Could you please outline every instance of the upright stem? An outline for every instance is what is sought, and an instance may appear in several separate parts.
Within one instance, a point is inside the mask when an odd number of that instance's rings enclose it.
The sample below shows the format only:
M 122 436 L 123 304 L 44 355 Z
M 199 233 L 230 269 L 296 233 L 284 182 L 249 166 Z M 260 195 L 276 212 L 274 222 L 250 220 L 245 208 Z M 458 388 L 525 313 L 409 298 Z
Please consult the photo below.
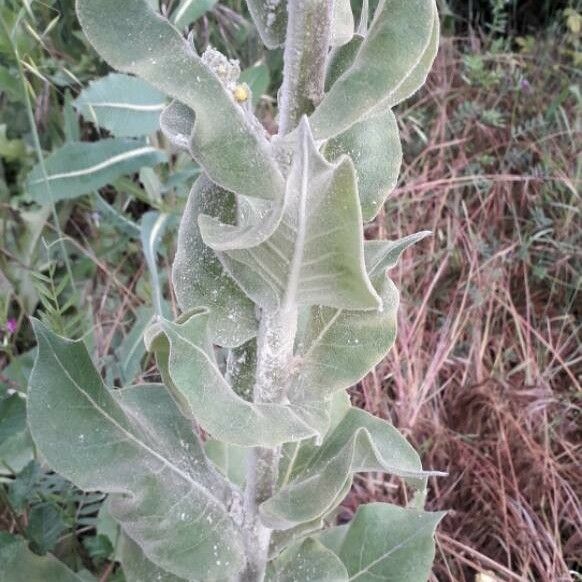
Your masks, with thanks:
M 331 23 L 333 0 L 288 0 L 288 23 L 284 57 L 284 79 L 280 94 L 279 113 L 280 117 L 279 134 L 284 136 L 295 128 L 304 114 L 310 114 L 323 96 L 326 62 L 331 36 Z M 264 310 L 261 319 L 258 341 L 256 380 L 253 397 L 255 403 L 283 403 L 286 398 L 286 388 L 297 328 L 297 307 L 285 301 L 283 307 L 275 311 Z M 240 580 L 246 582 L 263 582 L 265 575 L 271 531 L 261 523 L 258 510 L 261 503 L 273 495 L 277 483 L 280 449 L 255 448 L 251 453 L 246 473 L 244 534 L 248 561 L 247 568 Z
M 331 23 L 333 7 L 333 0 L 289 0 L 288 5 L 288 22 L 284 54 L 284 79 L 280 92 L 279 115 L 279 135 L 285 135 L 295 128 L 304 114 L 311 114 L 324 95 L 325 67 L 331 40 Z

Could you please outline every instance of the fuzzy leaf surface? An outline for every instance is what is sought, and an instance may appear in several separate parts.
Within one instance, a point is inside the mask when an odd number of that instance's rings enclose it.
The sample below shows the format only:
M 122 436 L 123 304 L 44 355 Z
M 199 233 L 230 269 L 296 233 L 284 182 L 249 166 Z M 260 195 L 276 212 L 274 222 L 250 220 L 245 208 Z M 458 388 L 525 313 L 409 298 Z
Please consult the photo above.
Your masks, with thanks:
M 356 123 L 344 133 L 328 141 L 325 150 L 326 157 L 331 161 L 338 159 L 341 155 L 348 155 L 353 161 L 358 178 L 358 190 L 364 221 L 372 220 L 379 212 L 389 194 L 396 186 L 402 162 L 402 149 L 397 121 L 392 111 L 388 110 L 371 115 L 362 121 Z
M 332 46 L 341 46 L 346 44 L 350 41 L 354 34 L 354 18 L 351 6 L 350 0 L 334 0 L 333 4 L 332 19 Z
M 292 405 L 264 403 L 256 404 L 249 402 L 238 396 L 226 381 L 218 366 L 213 348 L 208 335 L 208 311 L 199 310 L 182 323 L 173 323 L 163 320 L 159 321 L 157 334 L 150 343 L 157 350 L 167 350 L 167 383 L 181 405 L 182 410 L 197 421 L 203 429 L 213 437 L 224 442 L 245 447 L 261 446 L 270 447 L 315 436 L 328 427 L 327 407 L 324 402 Z
M 356 472 L 381 471 L 404 477 L 416 488 L 423 488 L 428 473 L 423 472 L 419 457 L 400 432 L 387 422 L 375 417 L 360 409 L 350 408 L 337 427 L 328 434 L 320 447 L 312 447 L 312 456 L 307 460 L 307 444 L 302 446 L 301 457 L 304 468 L 296 474 L 293 468 L 287 467 L 290 481 L 271 498 L 262 504 L 260 509 L 263 522 L 278 529 L 288 529 L 302 523 L 312 521 L 327 513 L 341 502 L 351 484 L 352 474 Z
M 354 167 L 351 161 L 344 157 L 335 164 L 328 163 L 317 150 L 307 122 L 304 118 L 298 130 L 295 154 L 288 179 L 283 214 L 273 235 L 260 245 L 245 249 L 225 250 L 220 259 L 248 295 L 260 306 L 274 309 L 299 305 L 325 305 L 338 308 L 373 309 L 380 305 L 380 300 L 366 274 L 363 256 L 363 233 Z
M 202 214 L 218 217 L 222 222 L 231 222 L 234 218 L 234 204 L 233 195 L 218 187 L 208 180 L 206 176 L 201 176 L 196 182 L 190 193 L 179 227 L 177 249 L 172 271 L 173 285 L 180 308 L 185 312 L 204 306 L 209 309 L 209 330 L 213 343 L 226 347 L 237 347 L 255 335 L 257 326 L 254 305 L 225 270 L 214 251 L 203 242 L 198 224 L 198 217 Z
M 83 490 L 97 490 L 110 493 L 108 500 L 110 513 L 121 525 L 124 532 L 140 545 L 148 559 L 164 569 L 187 580 L 210 579 L 219 573 L 234 574 L 241 568 L 244 560 L 240 535 L 227 510 L 233 493 L 228 485 L 208 462 L 189 421 L 180 415 L 164 387 L 151 385 L 111 391 L 106 388 L 96 370 L 83 343 L 66 340 L 55 335 L 39 322 L 33 323 L 40 350 L 30 380 L 28 403 L 29 422 L 33 438 L 49 465 Z M 230 563 L 228 567 L 216 565 L 216 552 Z
M 308 538 L 284 551 L 279 557 L 269 563 L 265 582 L 297 582 L 299 575 L 302 582 L 347 582 L 348 578 L 346 569 L 340 559 L 331 551 L 315 539 Z
M 292 377 L 289 393 L 290 400 L 299 401 L 306 399 L 326 399 L 339 390 L 346 389 L 360 380 L 385 357 L 395 339 L 399 294 L 391 280 L 386 278 L 386 271 L 395 266 L 402 253 L 410 246 L 431 233 L 422 232 L 394 241 L 366 241 L 364 247 L 366 268 L 369 277 L 382 299 L 382 309 L 372 311 L 344 310 L 318 306 L 312 307 L 300 341 L 296 347 L 296 354 L 299 363 Z
M 164 94 L 138 78 L 118 73 L 111 73 L 105 77 L 92 82 L 83 90 L 73 104 L 76 110 L 88 120 L 108 130 L 114 135 L 120 137 L 136 137 L 149 135 L 159 129 L 159 117 L 166 104 L 166 98 Z
M 311 123 L 315 139 L 325 139 L 341 133 L 363 118 L 379 104 L 388 101 L 413 74 L 422 60 L 431 41 L 435 23 L 436 5 L 434 0 L 387 0 L 379 4 L 368 32 L 358 51 L 352 64 L 337 80 L 326 95 L 311 117 Z
M 0 581 L 5 582 L 30 582 L 34 581 L 51 582 L 82 582 L 83 579 L 76 574 L 51 554 L 40 556 L 32 552 L 23 538 L 11 535 L 6 532 L 0 532 Z
M 119 558 L 122 565 L 125 578 L 127 582 L 184 582 L 188 579 L 176 576 L 161 568 L 146 558 L 139 545 L 134 542 L 127 535 L 121 535 L 119 543 Z
M 182 0 L 178 5 L 172 15 L 172 19 L 175 25 L 179 30 L 187 27 L 192 23 L 196 21 L 215 6 L 218 0 Z
M 435 552 L 434 531 L 444 513 L 430 513 L 383 503 L 371 503 L 359 507 L 355 517 L 346 529 L 343 525 L 338 540 L 331 541 L 340 541 L 339 556 L 347 569 L 350 581 L 367 582 L 424 582 L 428 580 Z M 325 544 L 325 537 L 330 535 L 327 531 L 322 538 Z
M 272 158 L 269 144 L 258 126 L 235 101 L 230 91 L 196 53 L 194 48 L 168 21 L 155 11 L 143 0 L 125 0 L 121 3 L 116 0 L 76 0 L 79 19 L 90 42 L 107 62 L 119 71 L 137 75 L 159 90 L 182 103 L 194 111 L 196 116 L 191 142 L 191 150 L 195 158 L 204 168 L 213 181 L 231 191 L 267 199 L 276 199 L 282 196 L 283 180 L 277 165 Z
M 48 203 L 47 182 L 54 202 L 74 198 L 93 191 L 111 183 L 121 176 L 134 173 L 144 166 L 154 166 L 167 160 L 166 155 L 161 151 L 140 141 L 116 138 L 91 142 L 68 143 L 47 157 L 45 164 L 48 179 L 46 184 L 40 165 L 34 167 L 27 180 L 27 190 L 34 200 L 40 203 Z
M 247 0 L 247 5 L 261 39 L 267 48 L 274 49 L 284 44 L 287 25 L 287 0 Z

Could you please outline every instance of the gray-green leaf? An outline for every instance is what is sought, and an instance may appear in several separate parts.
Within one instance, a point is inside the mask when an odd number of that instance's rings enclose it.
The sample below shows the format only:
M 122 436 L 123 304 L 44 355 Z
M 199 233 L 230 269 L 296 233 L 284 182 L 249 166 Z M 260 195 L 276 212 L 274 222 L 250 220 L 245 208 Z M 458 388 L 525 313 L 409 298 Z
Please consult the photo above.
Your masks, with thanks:
M 247 0 L 247 5 L 262 41 L 270 49 L 274 49 L 284 44 L 287 25 L 287 0 Z
M 121 524 L 123 531 L 139 544 L 148 558 L 162 568 L 187 580 L 210 579 L 219 575 L 235 575 L 244 563 L 241 537 L 228 508 L 236 494 L 208 462 L 189 421 L 180 415 L 164 387 L 151 385 L 111 391 L 104 386 L 83 343 L 66 340 L 54 334 L 38 321 L 33 322 L 40 350 L 30 380 L 28 403 L 28 418 L 34 440 L 49 465 L 83 490 L 97 490 L 110 493 L 108 500 L 111 515 Z
M 347 582 L 348 578 L 347 572 L 341 560 L 331 551 L 315 539 L 309 538 L 285 550 L 279 557 L 269 563 L 265 582 L 311 582 Z
M 328 163 L 318 152 L 305 117 L 298 128 L 295 154 L 288 179 L 284 210 L 277 228 L 272 236 L 258 246 L 232 250 L 220 248 L 225 252 L 219 256 L 229 271 L 249 296 L 259 305 L 270 309 L 293 308 L 297 305 L 325 305 L 338 308 L 373 309 L 380 305 L 380 300 L 365 271 L 363 256 L 363 234 L 354 167 L 349 158 L 344 157 L 335 164 Z
M 210 334 L 213 342 L 224 347 L 235 347 L 255 336 L 257 327 L 254 305 L 227 273 L 211 248 L 204 244 L 198 227 L 198 217 L 202 214 L 207 214 L 218 218 L 225 223 L 234 219 L 234 196 L 218 187 L 208 180 L 206 176 L 201 176 L 196 182 L 189 196 L 181 221 L 178 235 L 177 250 L 172 272 L 173 285 L 180 308 L 185 312 L 204 306 L 210 310 L 209 320 Z
M 296 372 L 292 373 L 289 396 L 292 401 L 301 401 L 307 397 L 326 399 L 339 390 L 346 389 L 358 382 L 383 359 L 393 344 L 396 335 L 397 311 L 399 300 L 399 295 L 394 283 L 385 277 L 382 285 L 378 287 L 383 303 L 381 310 L 368 311 L 344 310 L 318 306 L 312 308 L 303 339 L 297 346 L 296 353 L 298 363 Z
M 325 139 L 342 133 L 380 104 L 389 101 L 412 76 L 416 77 L 419 65 L 431 45 L 435 23 L 436 5 L 434 0 L 387 0 L 379 4 L 371 26 L 350 67 L 337 79 L 311 117 L 311 123 L 315 139 Z
M 358 178 L 358 192 L 364 221 L 372 220 L 381 209 L 386 199 L 397 183 L 402 161 L 402 149 L 397 121 L 392 111 L 388 110 L 371 115 L 364 120 L 356 123 L 345 132 L 327 142 L 325 150 L 326 157 L 332 161 L 343 155 L 348 155 L 353 161 Z
M 68 143 L 50 155 L 45 161 L 45 166 L 48 176 L 46 182 L 40 165 L 35 166 L 28 178 L 27 189 L 32 198 L 41 203 L 48 204 L 50 194 L 54 202 L 74 198 L 88 193 L 111 183 L 121 176 L 134 173 L 144 166 L 153 166 L 167 160 L 165 153 L 140 141 L 117 138 L 94 142 Z
M 181 409 L 197 421 L 203 429 L 215 438 L 224 442 L 245 447 L 261 446 L 270 447 L 318 435 L 327 429 L 329 421 L 327 407 L 324 402 L 314 403 L 299 403 L 295 406 L 269 403 L 253 404 L 239 397 L 227 383 L 218 366 L 208 332 L 208 310 L 197 310 L 183 324 L 160 320 L 150 334 L 149 345 L 157 351 L 168 352 L 162 357 L 167 358 L 167 385 L 181 405 Z
M 320 448 L 312 445 L 312 457 L 306 462 L 305 445 L 302 454 L 303 468 L 296 475 L 292 468 L 286 468 L 290 479 L 274 496 L 262 504 L 260 508 L 262 519 L 268 526 L 280 529 L 289 529 L 301 523 L 312 521 L 324 515 L 339 504 L 349 489 L 353 472 L 383 471 L 406 478 L 415 488 L 424 489 L 427 476 L 431 474 L 424 472 L 418 455 L 402 435 L 390 424 L 359 409 L 350 408 L 340 423 L 325 438 Z
M 367 582 L 424 582 L 428 580 L 435 552 L 434 535 L 435 528 L 444 515 L 443 513 L 430 513 L 383 503 L 371 503 L 359 507 L 355 517 L 345 532 L 339 551 L 339 556 L 347 569 L 350 581 Z M 325 535 L 321 539 L 325 544 Z
M 166 99 L 165 95 L 145 82 L 138 78 L 123 74 L 111 73 L 106 76 L 90 83 L 81 93 L 75 101 L 74 106 L 86 119 L 110 131 L 113 135 L 121 137 L 136 137 L 148 135 L 158 130 L 160 114 L 166 105 Z
M 278 167 L 271 154 L 271 148 L 258 123 L 235 101 L 230 89 L 221 81 L 219 77 L 196 53 L 194 48 L 167 20 L 150 8 L 144 0 L 77 0 L 77 9 L 80 21 L 89 40 L 105 60 L 120 71 L 138 75 L 157 89 L 180 101 L 197 114 L 190 145 L 193 155 L 215 183 L 237 193 L 268 199 L 282 198 L 284 183 Z
M 196 21 L 215 6 L 218 0 L 182 0 L 178 5 L 172 15 L 172 19 L 176 27 L 180 29 L 184 28 Z
M 127 582 L 185 582 L 186 578 L 178 577 L 159 567 L 147 558 L 144 554 L 139 545 L 134 542 L 126 535 L 121 535 L 120 538 L 118 551 L 124 574 Z
M 332 23 L 332 46 L 341 46 L 347 44 L 351 39 L 354 33 L 354 19 L 352 10 L 350 0 L 333 0 Z
M 69 569 L 66 565 L 50 554 L 43 556 L 36 555 L 29 549 L 26 541 L 19 537 L 13 536 L 5 532 L 0 532 L 0 579 L 4 582 L 30 582 L 34 581 L 51 582 L 82 582 L 82 579 Z

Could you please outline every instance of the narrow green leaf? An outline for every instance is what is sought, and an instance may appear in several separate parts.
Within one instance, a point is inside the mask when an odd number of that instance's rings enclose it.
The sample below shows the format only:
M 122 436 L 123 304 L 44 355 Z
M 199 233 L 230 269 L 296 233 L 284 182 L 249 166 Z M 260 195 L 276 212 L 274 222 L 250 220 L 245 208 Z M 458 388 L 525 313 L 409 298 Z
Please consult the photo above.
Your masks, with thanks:
M 4 582 L 30 582 L 34 581 L 51 582 L 83 582 L 83 580 L 56 558 L 50 554 L 40 556 L 34 553 L 29 549 L 25 540 L 19 537 L 11 535 L 6 532 L 0 532 L 0 579 Z
M 247 5 L 262 41 L 270 49 L 274 49 L 284 44 L 287 26 L 287 0 L 247 0 Z
M 265 582 L 295 582 L 299 579 L 303 582 L 347 582 L 348 578 L 347 571 L 338 556 L 314 539 L 309 538 L 284 551 L 278 558 L 269 563 L 267 574 Z
M 68 143 L 50 155 L 45 161 L 48 179 L 54 201 L 74 198 L 91 192 L 111 183 L 121 176 L 134 173 L 144 166 L 153 166 L 167 160 L 166 155 L 161 151 L 140 141 L 121 139 L 106 139 L 96 142 Z M 28 177 L 27 190 L 32 198 L 41 203 L 47 203 L 46 196 L 45 183 L 40 166 L 36 165 Z
M 111 73 L 105 77 L 93 81 L 80 94 L 74 103 L 75 109 L 89 121 L 110 131 L 113 135 L 121 137 L 133 137 L 146 136 L 158 130 L 159 126 L 159 118 L 166 104 L 166 98 L 164 94 L 140 79 L 129 75 L 115 73 Z
M 136 319 L 130 331 L 125 337 L 119 346 L 116 350 L 116 355 L 119 362 L 121 381 L 123 385 L 128 385 L 132 383 L 140 371 L 141 363 L 146 352 L 144 342 L 144 332 L 151 323 L 154 316 L 154 310 L 148 306 L 141 306 L 136 313 Z
M 373 309 L 379 306 L 380 300 L 366 275 L 363 257 L 363 233 L 354 167 L 349 158 L 344 157 L 334 165 L 328 163 L 318 152 L 307 122 L 304 118 L 298 130 L 296 150 L 288 179 L 284 211 L 276 231 L 269 239 L 255 247 L 231 250 L 220 244 L 221 259 L 229 271 L 249 296 L 259 305 L 271 309 L 300 305 L 323 305 L 340 308 Z M 208 242 L 203 230 L 203 238 L 216 250 L 218 241 Z
M 384 503 L 371 503 L 359 507 L 355 517 L 350 524 L 338 554 L 349 572 L 349 581 L 370 582 L 385 580 L 392 582 L 424 582 L 428 580 L 435 552 L 433 534 L 444 513 L 429 513 L 417 510 L 404 508 Z
M 382 103 L 389 102 L 398 91 L 412 76 L 417 77 L 418 66 L 424 58 L 433 38 L 436 9 L 435 0 L 386 0 L 379 5 L 367 35 L 360 47 L 351 66 L 337 79 L 311 117 L 311 123 L 315 139 L 325 139 L 342 133 Z
M 158 331 L 152 330 L 148 338 L 149 348 L 167 358 L 167 369 L 168 377 L 165 381 L 184 412 L 196 420 L 205 431 L 220 441 L 245 447 L 261 446 L 270 447 L 315 436 L 326 430 L 329 421 L 327 407 L 323 402 L 304 402 L 293 406 L 280 404 L 253 404 L 239 397 L 227 383 L 218 366 L 208 332 L 208 311 L 200 310 L 192 315 L 183 323 L 172 323 L 161 319 L 157 326 Z M 162 338 L 166 338 L 165 346 Z
M 116 0 L 77 0 L 77 10 L 84 32 L 97 51 L 114 67 L 123 72 L 137 75 L 158 89 L 196 112 L 196 121 L 190 143 L 192 153 L 214 182 L 239 194 L 274 200 L 282 197 L 284 182 L 278 167 L 271 154 L 271 147 L 255 119 L 236 102 L 228 86 L 211 67 L 213 61 L 220 61 L 223 67 L 231 65 L 226 60 L 222 61 L 214 50 L 205 61 L 197 55 L 193 46 L 166 20 L 148 6 L 144 0 L 125 0 L 121 4 Z
M 327 142 L 324 152 L 326 157 L 332 162 L 343 155 L 348 155 L 353 161 L 358 178 L 358 192 L 364 221 L 372 220 L 379 212 L 388 196 L 395 187 L 397 183 L 402 161 L 402 149 L 397 121 L 392 111 L 388 110 L 371 115 L 362 121 L 358 122 L 345 132 Z
M 157 565 L 186 580 L 211 579 L 219 575 L 234 575 L 243 565 L 242 540 L 228 508 L 236 494 L 208 462 L 189 421 L 179 414 L 166 390 L 158 385 L 139 386 L 110 392 L 103 384 L 83 343 L 66 340 L 55 335 L 37 321 L 33 321 L 40 351 L 29 382 L 28 418 L 34 440 L 49 465 L 80 488 L 110 493 L 108 501 L 110 511 L 127 535 L 140 545 L 147 557 Z
M 203 243 L 198 226 L 198 218 L 202 213 L 217 217 L 224 222 L 230 222 L 235 218 L 233 195 L 212 184 L 205 176 L 201 176 L 196 182 L 189 196 L 179 227 L 177 249 L 172 272 L 173 285 L 180 308 L 185 312 L 204 306 L 210 310 L 209 322 L 211 338 L 215 344 L 226 347 L 234 347 L 240 345 L 255 335 L 257 326 L 255 315 L 255 307 L 225 270 L 213 250 Z
M 312 457 L 299 474 L 293 475 L 289 483 L 281 489 L 271 498 L 262 504 L 260 508 L 262 519 L 268 526 L 280 529 L 289 529 L 301 523 L 311 521 L 327 513 L 339 504 L 349 489 L 353 472 L 383 471 L 406 478 L 409 483 L 418 489 L 424 489 L 426 479 L 431 473 L 424 472 L 417 453 L 401 434 L 390 424 L 359 409 L 351 407 L 339 425 L 325 437 L 321 447 L 312 446 Z
M 151 211 L 143 215 L 141 222 L 141 239 L 142 247 L 148 269 L 152 283 L 154 308 L 158 316 L 163 316 L 163 296 L 157 263 L 157 250 L 163 236 L 172 216 L 168 214 Z

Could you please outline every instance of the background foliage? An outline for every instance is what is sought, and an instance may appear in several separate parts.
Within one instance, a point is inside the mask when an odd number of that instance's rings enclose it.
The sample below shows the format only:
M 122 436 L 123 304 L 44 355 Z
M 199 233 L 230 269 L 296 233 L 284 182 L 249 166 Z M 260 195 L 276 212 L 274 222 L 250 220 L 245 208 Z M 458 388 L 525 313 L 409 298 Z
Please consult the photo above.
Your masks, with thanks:
M 439 531 L 435 580 L 532 580 L 574 580 L 582 578 L 580 407 L 582 344 L 580 334 L 580 171 L 579 82 L 581 13 L 575 2 L 498 0 L 441 1 L 445 33 L 438 62 L 425 90 L 397 109 L 406 153 L 400 184 L 378 219 L 368 227 L 368 238 L 395 238 L 428 228 L 434 231 L 392 274 L 403 294 L 398 342 L 386 361 L 352 390 L 352 400 L 369 411 L 392 420 L 422 453 L 425 465 L 449 471 L 449 477 L 431 481 L 429 508 L 451 510 Z M 176 306 L 168 285 L 177 224 L 189 185 L 198 170 L 189 159 L 174 155 L 159 134 L 135 135 L 130 126 L 120 131 L 85 105 L 89 83 L 109 73 L 81 35 L 71 0 L 5 1 L 0 8 L 0 343 L 0 528 L 28 540 L 22 552 L 52 553 L 75 570 L 93 572 L 102 580 L 124 580 L 115 562 L 116 531 L 107 515 L 100 511 L 103 495 L 81 493 L 59 476 L 46 471 L 35 454 L 25 426 L 25 389 L 35 349 L 27 316 L 39 315 L 52 330 L 70 337 L 83 337 L 111 385 L 156 380 L 153 362 L 146 359 L 141 335 L 156 307 L 171 315 Z M 179 24 L 191 27 L 199 50 L 211 44 L 240 61 L 265 127 L 276 126 L 275 93 L 281 78 L 281 53 L 263 51 L 241 1 L 195 2 Z M 60 185 L 51 192 L 34 189 L 35 172 L 54 171 L 61 156 L 80 151 L 78 141 L 91 151 L 78 163 L 95 165 L 122 151 L 150 147 L 155 150 L 80 185 Z M 359 475 L 338 519 L 347 520 L 363 500 L 400 501 L 407 493 L 401 482 Z M 180 3 L 169 1 L 168 11 L 180 9 Z

